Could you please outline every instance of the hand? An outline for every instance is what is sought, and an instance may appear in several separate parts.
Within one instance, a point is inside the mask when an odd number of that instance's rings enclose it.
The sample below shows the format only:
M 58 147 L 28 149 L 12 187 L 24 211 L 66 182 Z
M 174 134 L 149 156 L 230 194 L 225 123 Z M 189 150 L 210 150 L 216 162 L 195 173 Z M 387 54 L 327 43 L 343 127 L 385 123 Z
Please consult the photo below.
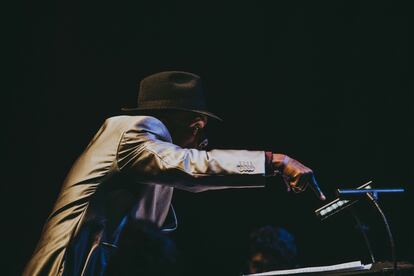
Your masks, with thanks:
M 273 154 L 272 161 L 274 168 L 279 172 L 280 172 L 284 181 L 287 185 L 288 191 L 292 191 L 298 193 L 305 191 L 308 185 L 312 188 L 315 193 L 320 200 L 325 200 L 326 198 L 320 189 L 312 170 L 299 162 L 291 158 L 286 155 L 280 154 Z

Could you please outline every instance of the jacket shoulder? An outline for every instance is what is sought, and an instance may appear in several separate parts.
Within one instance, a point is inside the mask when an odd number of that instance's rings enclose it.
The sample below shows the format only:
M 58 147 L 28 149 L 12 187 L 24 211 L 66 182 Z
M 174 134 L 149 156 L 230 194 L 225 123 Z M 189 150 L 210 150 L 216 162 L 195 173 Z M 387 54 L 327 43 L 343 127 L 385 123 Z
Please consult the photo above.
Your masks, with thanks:
M 122 128 L 125 133 L 147 132 L 156 135 L 159 139 L 171 142 L 172 138 L 168 130 L 164 124 L 158 119 L 154 117 L 150 116 L 128 116 L 122 115 L 124 116 L 117 116 L 111 117 L 106 119 L 103 125 L 104 127 L 107 126 L 107 127 L 116 125 Z

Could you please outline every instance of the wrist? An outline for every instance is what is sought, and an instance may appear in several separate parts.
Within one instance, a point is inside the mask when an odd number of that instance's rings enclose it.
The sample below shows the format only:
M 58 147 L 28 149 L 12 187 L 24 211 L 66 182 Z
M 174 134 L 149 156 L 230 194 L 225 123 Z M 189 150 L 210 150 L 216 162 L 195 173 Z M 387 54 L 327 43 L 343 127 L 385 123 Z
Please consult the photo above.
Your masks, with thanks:
M 275 171 L 282 173 L 284 169 L 288 163 L 290 159 L 287 155 L 274 153 L 272 156 L 272 163 Z

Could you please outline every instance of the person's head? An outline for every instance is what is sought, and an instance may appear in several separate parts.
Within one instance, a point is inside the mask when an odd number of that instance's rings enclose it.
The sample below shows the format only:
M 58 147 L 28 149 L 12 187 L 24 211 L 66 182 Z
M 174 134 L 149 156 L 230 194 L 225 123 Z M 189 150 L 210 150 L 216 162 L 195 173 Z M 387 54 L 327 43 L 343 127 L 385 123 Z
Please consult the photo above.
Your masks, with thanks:
M 207 138 L 205 134 L 205 128 L 207 124 L 208 120 L 207 116 L 193 112 L 174 110 L 161 110 L 157 111 L 148 112 L 147 114 L 155 117 L 161 121 L 167 128 L 171 135 L 174 144 L 184 148 L 192 148 L 203 149 L 207 144 Z
M 286 229 L 280 227 L 266 226 L 252 232 L 250 236 L 250 258 L 248 264 L 249 273 L 258 273 L 272 270 L 289 269 L 295 268 L 298 264 L 297 255 L 297 250 L 294 238 Z
M 159 119 L 166 125 L 172 136 L 174 143 L 180 146 L 188 148 L 197 148 L 202 141 L 202 132 L 207 122 L 207 118 L 219 121 L 222 119 L 207 110 L 204 94 L 201 83 L 201 78 L 197 75 L 192 73 L 179 71 L 164 71 L 148 76 L 141 80 L 139 87 L 138 104 L 136 108 L 123 108 L 123 110 L 136 115 L 144 114 L 153 116 Z

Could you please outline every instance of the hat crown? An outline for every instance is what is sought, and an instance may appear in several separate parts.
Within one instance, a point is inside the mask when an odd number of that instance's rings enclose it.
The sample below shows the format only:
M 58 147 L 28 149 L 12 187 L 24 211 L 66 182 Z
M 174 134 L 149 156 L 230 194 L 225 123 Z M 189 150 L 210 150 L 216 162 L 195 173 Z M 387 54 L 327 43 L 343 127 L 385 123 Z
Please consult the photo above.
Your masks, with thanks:
M 201 83 L 201 78 L 197 75 L 192 73 L 181 71 L 165 71 L 150 75 L 141 80 L 139 87 L 137 106 L 136 108 L 123 108 L 124 111 L 141 112 L 151 110 L 181 110 L 199 113 L 221 121 L 221 118 L 208 111 L 207 112 L 206 103 Z
M 138 108 L 171 108 L 194 109 L 205 109 L 205 101 L 201 84 L 201 78 L 196 74 L 180 71 L 166 71 L 151 75 L 143 79 L 140 83 L 138 98 Z

